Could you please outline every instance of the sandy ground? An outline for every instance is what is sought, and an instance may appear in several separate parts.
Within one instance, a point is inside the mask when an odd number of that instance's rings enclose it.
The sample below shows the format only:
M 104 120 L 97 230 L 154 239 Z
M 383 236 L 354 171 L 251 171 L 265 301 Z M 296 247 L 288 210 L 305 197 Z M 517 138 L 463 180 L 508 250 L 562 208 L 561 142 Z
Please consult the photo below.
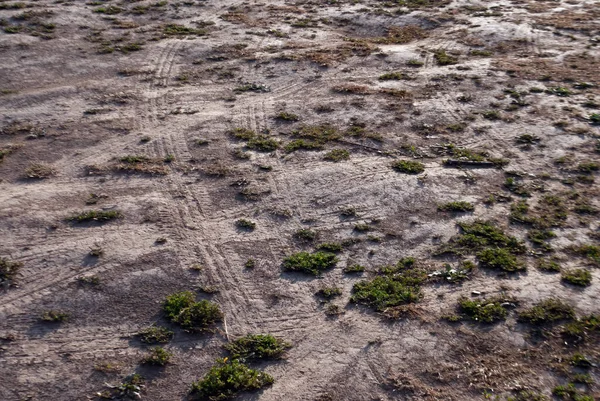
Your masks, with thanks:
M 525 388 L 550 396 L 552 388 L 569 380 L 565 360 L 577 350 L 600 363 L 597 342 L 566 346 L 557 334 L 535 342 L 530 328 L 518 323 L 512 310 L 506 321 L 491 325 L 447 322 L 440 318 L 454 310 L 457 299 L 474 291 L 515 296 L 521 309 L 552 296 L 568 301 L 580 315 L 598 312 L 600 272 L 591 260 L 571 250 L 584 244 L 598 245 L 598 172 L 580 173 L 578 165 L 599 162 L 599 128 L 589 117 L 600 112 L 600 4 L 596 1 L 429 1 L 383 2 L 309 1 L 269 2 L 197 1 L 139 2 L 27 1 L 19 3 L 0 0 L 0 149 L 8 151 L 0 162 L 0 257 L 23 264 L 16 279 L 0 291 L 0 400 L 86 400 L 135 371 L 146 377 L 142 400 L 184 400 L 191 384 L 209 370 L 226 340 L 250 333 L 271 333 L 294 344 L 284 360 L 258 365 L 276 379 L 272 387 L 238 397 L 249 400 L 446 400 L 504 399 Z M 583 268 L 593 274 L 590 287 L 575 287 L 535 267 L 541 253 L 528 241 L 527 273 L 510 276 L 479 268 L 463 284 L 425 283 L 424 297 L 407 316 L 392 320 L 349 301 L 354 283 L 373 276 L 379 267 L 410 255 L 431 272 L 456 259 L 433 256 L 436 249 L 459 232 L 456 221 L 489 220 L 523 240 L 529 228 L 509 221 L 510 205 L 521 198 L 504 187 L 510 173 L 529 189 L 532 209 L 548 194 L 563 198 L 569 213 L 549 242 L 563 269 Z M 165 295 L 189 289 L 219 304 L 228 322 L 212 334 L 189 334 L 166 322 L 160 311 Z M 360 126 L 367 135 L 345 137 L 316 150 L 256 152 L 230 136 L 228 131 L 240 127 L 267 134 L 285 146 L 299 127 L 329 123 L 341 131 Z M 297 242 L 292 234 L 303 227 L 318 232 L 318 243 L 348 240 L 337 267 L 317 278 L 282 271 L 281 262 L 287 255 L 313 247 Z M 174 362 L 162 370 L 139 365 L 147 348 L 132 335 L 154 322 L 172 327 L 177 334 L 166 347 L 174 353 Z M 450 143 L 508 161 L 504 168 L 448 168 L 443 145 Z M 104 224 L 69 224 L 65 218 L 82 210 L 121 210 L 124 218 Z M 155 160 L 159 174 L 128 173 L 111 168 L 125 155 L 142 155 Z M 344 295 L 332 301 L 343 313 L 331 317 L 315 292 L 324 285 L 342 287 Z M 426 171 L 418 176 L 399 173 L 389 166 L 397 159 L 421 161 Z M 476 205 L 473 213 L 439 213 L 438 204 L 460 200 Z M 66 311 L 70 318 L 64 323 L 41 322 L 40 315 L 47 310 Z M 323 158 L 333 147 L 349 150 L 350 159 L 335 163 Z M 51 168 L 47 179 L 27 179 L 30 166 L 38 164 Z M 234 223 L 242 217 L 257 222 L 254 232 L 239 231 Z M 368 268 L 363 275 L 346 275 L 341 268 L 356 262 Z M 177 24 L 202 31 L 168 35 L 166 24 Z M 518 144 L 515 139 L 526 133 L 538 138 L 532 145 Z M 275 118 L 282 111 L 298 115 L 299 121 L 286 122 Z M 379 80 L 380 75 L 400 71 L 406 80 Z M 512 197 L 512 202 L 484 203 L 493 194 Z M 592 397 L 600 397 L 596 384 L 578 387 Z M 446 66 L 434 56 L 441 51 L 457 60 Z M 121 8 L 116 14 L 94 12 L 107 4 Z M 114 372 L 99 372 L 97 365 L 108 362 L 118 367 Z M 81 277 L 98 277 L 99 286 L 82 285 Z M 356 223 L 369 223 L 369 234 L 354 231 Z M 584 215 L 574 210 L 583 203 L 595 211 Z M 354 207 L 356 216 L 342 218 L 341 209 Z M 254 269 L 243 268 L 249 257 L 258 261 Z M 100 258 L 88 255 L 92 248 L 102 248 Z M 235 90 L 254 83 L 259 91 Z M 400 38 L 389 32 L 408 27 Z M 96 193 L 97 204 L 85 204 Z

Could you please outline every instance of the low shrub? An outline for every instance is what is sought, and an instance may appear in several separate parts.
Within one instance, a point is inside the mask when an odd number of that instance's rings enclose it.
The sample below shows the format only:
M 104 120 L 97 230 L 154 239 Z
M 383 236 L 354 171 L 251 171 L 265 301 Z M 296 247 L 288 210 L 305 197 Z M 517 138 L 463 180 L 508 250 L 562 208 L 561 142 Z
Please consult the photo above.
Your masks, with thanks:
M 562 281 L 575 285 L 580 286 L 589 286 L 591 283 L 592 277 L 591 273 L 587 270 L 583 269 L 574 269 L 568 270 L 563 272 L 561 277 Z
M 488 248 L 476 254 L 482 268 L 483 267 L 500 270 L 508 272 L 514 272 L 527 270 L 525 264 L 520 261 L 508 250 L 504 248 Z
M 168 343 L 174 336 L 174 332 L 165 327 L 159 326 L 150 326 L 140 331 L 136 334 L 142 342 L 150 344 L 163 343 Z
M 231 354 L 231 358 L 247 360 L 258 359 L 279 359 L 287 349 L 292 345 L 269 334 L 264 335 L 260 334 L 250 334 L 224 345 L 224 348 Z
M 422 163 L 414 161 L 399 160 L 392 163 L 392 168 L 400 172 L 407 174 L 418 174 L 422 173 L 425 169 L 425 167 Z
M 190 394 L 194 400 L 206 400 L 217 401 L 229 399 L 235 397 L 239 392 L 246 391 L 257 390 L 272 384 L 274 380 L 270 375 L 250 368 L 238 360 L 226 358 L 218 361 L 202 379 L 193 384 Z
M 163 310 L 166 316 L 172 321 L 179 324 L 186 329 L 192 331 L 202 331 L 207 330 L 213 324 L 222 320 L 223 315 L 218 305 L 205 299 L 195 303 L 195 295 L 189 291 L 178 292 L 167 297 L 163 304 Z
M 575 313 L 572 307 L 558 299 L 551 298 L 546 300 L 542 301 L 530 308 L 522 311 L 518 315 L 518 319 L 519 321 L 537 325 L 552 323 L 563 320 L 571 320 L 575 318 Z
M 169 363 L 173 354 L 169 352 L 162 347 L 155 347 L 150 349 L 150 353 L 142 360 L 142 363 L 147 364 L 159 366 L 164 366 Z
M 283 269 L 294 271 L 298 271 L 318 275 L 325 270 L 335 267 L 338 261 L 337 257 L 333 253 L 319 251 L 314 253 L 300 252 L 292 255 L 284 259 L 283 264 Z

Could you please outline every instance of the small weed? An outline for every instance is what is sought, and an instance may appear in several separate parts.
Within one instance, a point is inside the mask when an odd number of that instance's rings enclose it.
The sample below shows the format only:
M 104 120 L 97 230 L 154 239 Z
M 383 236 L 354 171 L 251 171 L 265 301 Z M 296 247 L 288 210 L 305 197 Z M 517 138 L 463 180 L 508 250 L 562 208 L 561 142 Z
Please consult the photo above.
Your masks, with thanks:
M 209 301 L 203 300 L 195 303 L 195 295 L 189 291 L 182 292 L 173 294 L 167 297 L 163 304 L 163 310 L 166 316 L 172 321 L 179 324 L 186 329 L 193 331 L 202 331 L 206 330 L 213 324 L 222 320 L 223 315 L 218 305 Z
M 571 365 L 582 368 L 588 368 L 594 365 L 582 354 L 580 353 L 576 353 L 570 358 L 569 362 Z
M 500 120 L 501 118 L 501 113 L 495 110 L 487 110 L 480 113 L 486 119 L 493 121 Z
M 594 113 L 589 116 L 589 119 L 591 123 L 596 125 L 600 125 L 600 113 Z
M 596 172 L 600 170 L 600 164 L 593 162 L 583 162 L 585 163 L 580 163 L 577 167 L 578 172 L 582 173 L 583 174 L 590 174 L 594 172 Z
M 22 266 L 22 263 L 18 262 L 14 262 L 4 258 L 0 257 L 0 284 L 7 283 L 12 286 L 16 279 L 17 274 Z
M 461 297 L 458 302 L 460 312 L 462 313 L 472 320 L 477 322 L 486 323 L 492 323 L 506 319 L 508 313 L 504 305 L 512 303 L 504 297 L 497 297 L 486 300 L 472 300 L 465 297 Z
M 42 313 L 41 318 L 42 321 L 51 322 L 63 322 L 68 320 L 69 316 L 69 314 L 61 311 L 53 310 L 49 310 Z
M 600 245 L 591 245 L 587 244 L 574 248 L 575 252 L 582 255 L 586 257 L 596 264 L 600 266 Z
M 444 66 L 449 65 L 453 65 L 458 63 L 458 58 L 449 55 L 444 51 L 446 50 L 439 50 L 435 52 L 434 57 L 438 64 L 439 65 Z
M 354 230 L 358 232 L 366 232 L 370 230 L 371 230 L 371 228 L 368 224 L 364 223 L 358 223 L 354 226 Z
M 316 248 L 321 251 L 324 251 L 330 253 L 336 253 L 341 252 L 343 248 L 341 243 L 331 242 L 329 243 L 323 243 L 319 244 Z
M 537 264 L 537 268 L 543 271 L 548 272 L 560 272 L 561 268 L 560 264 L 555 261 L 546 259 L 540 259 Z
M 549 243 L 548 245 L 546 241 L 553 238 L 556 238 L 556 234 L 552 231 L 544 229 L 540 230 L 530 230 L 527 235 L 527 237 L 533 244 L 547 248 L 549 248 Z
M 296 139 L 287 143 L 284 147 L 285 153 L 291 153 L 298 150 L 320 150 L 323 146 L 320 144 L 302 139 Z
M 345 160 L 348 160 L 350 157 L 350 152 L 344 149 L 334 149 L 324 154 L 324 159 L 329 161 L 338 162 Z
M 454 201 L 456 202 L 451 202 L 441 205 L 438 206 L 438 210 L 442 211 L 453 212 L 469 212 L 474 210 L 474 206 L 470 202 L 462 201 Z
M 147 364 L 159 366 L 164 366 L 169 363 L 173 355 L 162 347 L 158 346 L 157 347 L 151 348 L 149 353 L 142 361 L 142 363 Z
M 193 35 L 202 36 L 207 34 L 207 31 L 203 29 L 196 29 L 176 24 L 168 24 L 163 27 L 163 31 L 162 31 L 164 35 L 173 36 L 182 36 Z
M 407 174 L 418 174 L 422 173 L 425 169 L 425 167 L 422 163 L 414 161 L 399 160 L 392 163 L 392 168 L 400 172 Z
M 246 391 L 257 390 L 272 384 L 274 380 L 270 375 L 250 368 L 238 360 L 226 358 L 218 361 L 202 379 L 194 383 L 190 392 L 193 400 L 223 400 L 235 397 L 239 392 Z
M 98 210 L 89 210 L 66 218 L 67 221 L 75 223 L 90 222 L 90 221 L 101 222 L 106 222 L 117 219 L 123 218 L 123 214 L 117 210 L 110 210 L 106 211 Z
M 254 268 L 256 265 L 256 260 L 251 258 L 247 260 L 244 265 L 245 268 L 250 269 Z
M 165 327 L 154 325 L 143 329 L 136 334 L 140 339 L 143 343 L 152 344 L 163 343 L 167 343 L 174 337 L 174 332 Z
M 237 227 L 242 230 L 251 231 L 253 231 L 256 227 L 256 223 L 246 219 L 238 219 L 235 223 L 236 227 Z
M 587 270 L 583 269 L 573 269 L 571 270 L 563 271 L 561 278 L 564 282 L 575 285 L 585 287 L 591 284 L 592 277 L 591 273 Z
M 365 267 L 359 264 L 354 263 L 347 266 L 343 269 L 343 272 L 347 274 L 357 273 L 361 273 L 365 271 Z
M 283 264 L 283 268 L 286 270 L 303 272 L 312 274 L 316 276 L 320 274 L 323 271 L 335 267 L 338 261 L 337 257 L 331 253 L 319 251 L 311 254 L 307 252 L 300 252 L 292 255 L 284 259 Z
M 276 150 L 279 146 L 279 142 L 276 140 L 266 135 L 256 135 L 256 136 L 248 140 L 246 146 L 250 149 L 262 152 L 272 152 Z
M 342 295 L 342 289 L 338 287 L 323 287 L 317 291 L 315 295 L 322 297 L 326 299 L 330 299 Z
M 275 117 L 275 119 L 288 122 L 295 122 L 300 120 L 299 116 L 295 114 L 286 112 L 279 112 Z
M 317 234 L 316 232 L 309 229 L 299 229 L 293 235 L 295 239 L 307 242 L 315 241 Z
M 243 83 L 242 85 L 234 89 L 235 92 L 270 92 L 271 90 L 270 88 L 262 84 L 252 83 Z
M 388 80 L 400 80 L 409 79 L 406 75 L 400 72 L 389 72 L 391 73 L 387 73 L 380 75 L 378 79 L 383 81 Z
M 425 64 L 422 60 L 412 59 L 407 61 L 407 65 L 411 67 L 417 67 L 415 68 L 421 67 Z
M 357 212 L 355 208 L 353 207 L 347 207 L 341 210 L 340 211 L 340 215 L 345 218 L 348 218 L 357 216 Z
M 115 15 L 120 13 L 124 11 L 123 9 L 117 6 L 112 5 L 108 5 L 106 6 L 100 7 L 93 10 L 96 13 L 111 15 Z
M 53 176 L 56 174 L 56 170 L 49 166 L 42 164 L 31 164 L 25 171 L 25 176 L 30 179 L 45 179 Z
M 546 93 L 554 95 L 561 97 L 567 97 L 571 95 L 571 91 L 567 88 L 561 87 L 553 87 L 546 90 L 545 91 Z
M 510 250 L 503 248 L 487 248 L 477 254 L 477 257 L 482 267 L 505 271 L 506 272 L 514 272 L 526 270 L 526 266 L 513 255 Z
M 94 275 L 92 276 L 86 276 L 78 277 L 77 280 L 81 285 L 92 286 L 96 287 L 100 285 L 101 281 L 99 277 Z
M 518 315 L 518 321 L 529 323 L 535 325 L 540 325 L 557 322 L 563 320 L 570 320 L 575 319 L 575 313 L 573 308 L 569 305 L 556 298 L 552 298 L 542 301 L 530 308 L 522 311 Z
M 280 359 L 286 350 L 292 345 L 269 334 L 264 335 L 258 334 L 250 334 L 222 346 L 231 354 L 231 358 L 246 360 L 271 359 Z

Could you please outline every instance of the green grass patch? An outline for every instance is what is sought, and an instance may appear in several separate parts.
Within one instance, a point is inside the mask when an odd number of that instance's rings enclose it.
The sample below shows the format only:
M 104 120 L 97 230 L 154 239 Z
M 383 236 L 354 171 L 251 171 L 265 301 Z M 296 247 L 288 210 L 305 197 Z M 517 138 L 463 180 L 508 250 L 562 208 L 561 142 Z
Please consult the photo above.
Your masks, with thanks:
M 518 321 L 529 323 L 535 325 L 540 325 L 552 323 L 565 320 L 571 320 L 575 319 L 575 313 L 573 307 L 556 298 L 552 298 L 542 301 L 530 308 L 522 311 L 518 315 Z
M 350 158 L 350 154 L 348 150 L 342 149 L 334 149 L 324 154 L 324 159 L 328 161 L 339 162 L 344 160 L 348 160 Z
M 142 363 L 151 365 L 160 366 L 164 366 L 169 363 L 173 355 L 162 347 L 158 346 L 157 347 L 151 348 L 148 355 L 142 360 Z
M 450 239 L 448 243 L 441 246 L 436 254 L 452 253 L 460 255 L 465 254 L 471 254 L 487 248 L 504 248 L 515 254 L 523 254 L 526 250 L 525 245 L 515 237 L 505 234 L 503 230 L 495 226 L 492 222 L 480 220 L 476 220 L 472 222 L 459 222 L 458 224 L 462 232 L 458 235 Z
M 0 257 L 0 284 L 3 283 L 8 282 L 9 285 L 12 285 L 15 281 L 21 267 L 22 267 L 22 263 L 18 262 L 14 262 L 4 258 Z
M 324 287 L 320 289 L 316 292 L 316 295 L 324 298 L 329 299 L 342 295 L 342 289 L 338 287 L 332 287 L 334 286 L 330 287 Z
M 477 253 L 477 257 L 482 267 L 511 272 L 523 271 L 526 270 L 525 264 L 517 259 L 508 249 L 502 248 L 487 248 L 482 251 Z
M 106 211 L 98 210 L 89 210 L 70 216 L 65 220 L 76 223 L 89 222 L 93 221 L 98 222 L 106 222 L 117 219 L 123 218 L 123 214 L 117 210 L 110 210 Z
M 469 202 L 463 201 L 454 201 L 456 202 L 451 202 L 444 204 L 438 206 L 438 210 L 442 211 L 451 212 L 469 212 L 474 210 L 474 205 Z
M 489 299 L 470 299 L 463 297 L 458 300 L 459 311 L 471 320 L 482 323 L 493 323 L 501 320 L 505 320 L 508 314 L 507 310 L 503 305 L 506 303 L 511 303 L 504 297 L 496 297 Z
M 178 292 L 167 297 L 163 304 L 163 311 L 168 319 L 180 325 L 186 329 L 192 331 L 202 331 L 206 330 L 212 325 L 222 320 L 223 315 L 218 305 L 207 300 L 195 301 L 195 295 L 189 291 Z
M 286 350 L 292 345 L 269 334 L 250 334 L 222 346 L 230 353 L 231 358 L 247 360 L 270 359 L 280 359 Z
M 392 163 L 392 168 L 399 172 L 407 174 L 420 174 L 425 170 L 425 166 L 421 163 L 416 161 L 398 160 Z
M 319 251 L 314 253 L 303 252 L 299 252 L 284 259 L 283 264 L 283 269 L 291 271 L 297 271 L 312 274 L 316 276 L 328 269 L 335 267 L 338 261 L 337 257 L 333 254 L 328 252 Z
M 174 332 L 165 327 L 154 325 L 143 329 L 136 334 L 139 337 L 140 341 L 149 344 L 167 343 L 174 337 Z
M 236 359 L 225 359 L 218 361 L 202 379 L 193 384 L 190 393 L 193 400 L 202 400 L 219 401 L 234 398 L 239 392 L 257 390 L 272 384 L 274 380 L 271 376 L 263 372 L 253 369 Z
M 563 271 L 561 277 L 562 281 L 573 285 L 585 287 L 591 285 L 592 275 L 588 270 L 584 269 L 574 269 L 570 270 Z

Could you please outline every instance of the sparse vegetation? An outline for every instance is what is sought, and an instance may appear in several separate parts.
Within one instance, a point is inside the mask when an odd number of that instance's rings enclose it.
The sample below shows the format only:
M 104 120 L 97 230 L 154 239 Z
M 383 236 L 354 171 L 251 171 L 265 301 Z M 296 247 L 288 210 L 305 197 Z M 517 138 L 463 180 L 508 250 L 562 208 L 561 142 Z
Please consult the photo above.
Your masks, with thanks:
M 315 276 L 320 274 L 326 270 L 335 267 L 338 261 L 337 257 L 333 254 L 328 252 L 319 251 L 314 253 L 300 252 L 292 255 L 284 259 L 283 264 L 283 268 L 286 270 L 303 272 L 315 275 Z
M 270 359 L 277 359 L 281 358 L 283 354 L 292 345 L 269 334 L 250 334 L 224 345 L 224 347 L 230 354 L 231 358 L 245 360 Z
M 191 395 L 194 400 L 225 400 L 235 397 L 239 392 L 257 390 L 272 384 L 274 380 L 270 375 L 250 368 L 237 359 L 227 359 L 217 360 L 217 362 L 203 378 L 192 385 Z
M 407 174 L 421 174 L 425 169 L 425 167 L 421 162 L 403 160 L 399 160 L 392 163 L 392 168 L 400 172 Z
M 0 284 L 7 283 L 10 287 L 16 280 L 16 278 L 23 264 L 19 262 L 14 262 L 0 256 Z
M 343 295 L 342 294 L 342 289 L 338 287 L 323 287 L 316 292 L 316 295 L 324 298 L 328 299 Z
M 174 332 L 165 327 L 153 325 L 142 330 L 136 334 L 142 342 L 150 344 L 164 343 L 168 343 L 174 336 Z
M 243 219 L 238 219 L 235 223 L 235 224 L 239 229 L 249 231 L 253 231 L 256 227 L 256 223 L 252 221 L 245 219 L 241 218 Z
M 93 221 L 98 222 L 106 222 L 117 219 L 123 218 L 123 214 L 117 210 L 89 210 L 70 216 L 65 220 L 76 223 L 80 223 Z
M 209 301 L 203 300 L 196 302 L 194 294 L 188 290 L 182 292 L 173 294 L 167 297 L 163 304 L 163 310 L 167 318 L 172 321 L 191 331 L 203 331 L 208 330 L 210 326 L 222 320 L 223 316 L 218 305 Z
M 472 300 L 465 297 L 460 298 L 458 302 L 460 312 L 470 319 L 477 322 L 484 323 L 493 323 L 501 320 L 505 320 L 508 314 L 506 306 L 511 304 L 512 299 L 501 296 L 487 299 L 476 299 Z
M 587 270 L 583 269 L 570 269 L 572 270 L 567 270 L 562 273 L 561 277 L 562 281 L 573 285 L 585 287 L 591 284 L 592 277 L 591 273 Z
M 29 166 L 25 171 L 25 176 L 30 179 L 44 179 L 52 177 L 56 174 L 56 170 L 53 168 L 44 164 L 35 163 Z
M 438 210 L 442 211 L 453 212 L 469 212 L 474 210 L 474 206 L 469 202 L 463 201 L 454 201 L 456 202 L 451 202 L 444 204 L 438 206 Z
M 64 322 L 68 320 L 69 319 L 69 315 L 68 313 L 57 310 L 47 310 L 49 311 L 44 311 L 41 316 L 41 320 L 43 321 L 50 322 Z
M 519 312 L 518 317 L 518 321 L 529 323 L 535 325 L 540 325 L 552 323 L 565 320 L 571 320 L 575 318 L 575 312 L 571 306 L 556 298 L 552 298 L 542 301 L 530 308 Z
M 317 236 L 316 232 L 309 229 L 298 229 L 294 234 L 294 238 L 303 241 L 310 242 L 315 240 Z
M 334 149 L 324 154 L 324 159 L 329 161 L 338 162 L 345 160 L 348 160 L 350 157 L 350 152 L 344 149 Z
M 148 355 L 142 360 L 142 363 L 152 365 L 160 366 L 164 366 L 169 363 L 173 355 L 162 347 L 158 346 L 157 347 L 151 348 Z

